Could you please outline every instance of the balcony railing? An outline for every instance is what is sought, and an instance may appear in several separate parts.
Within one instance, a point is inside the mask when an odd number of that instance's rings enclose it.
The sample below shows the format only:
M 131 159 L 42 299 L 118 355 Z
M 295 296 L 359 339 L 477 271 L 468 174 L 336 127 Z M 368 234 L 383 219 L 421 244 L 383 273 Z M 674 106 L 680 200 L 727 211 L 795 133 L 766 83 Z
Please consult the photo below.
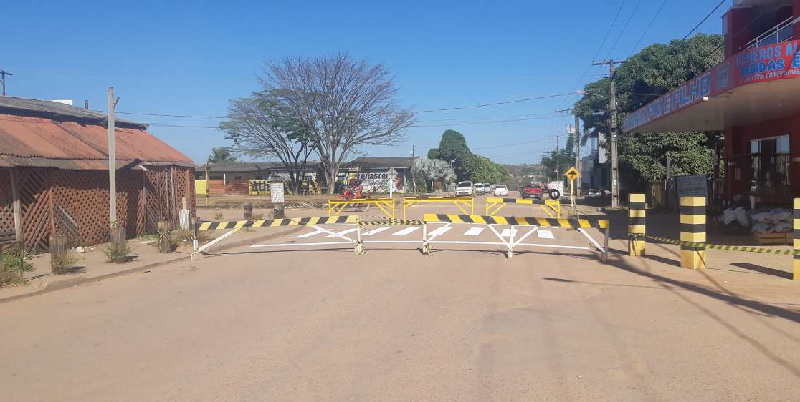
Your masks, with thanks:
M 796 18 L 792 17 L 781 22 L 758 36 L 747 43 L 744 48 L 747 49 L 755 47 L 779 43 L 787 41 L 793 40 L 793 33 L 794 25 L 800 20 L 800 16 Z

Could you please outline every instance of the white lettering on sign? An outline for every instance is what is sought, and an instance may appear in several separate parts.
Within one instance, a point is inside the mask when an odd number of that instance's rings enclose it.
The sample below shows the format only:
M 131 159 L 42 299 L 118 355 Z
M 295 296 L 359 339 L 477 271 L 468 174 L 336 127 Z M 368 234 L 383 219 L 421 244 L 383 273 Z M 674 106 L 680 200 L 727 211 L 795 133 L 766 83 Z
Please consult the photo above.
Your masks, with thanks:
M 277 183 L 270 183 L 271 200 L 273 204 L 280 203 L 284 203 L 284 184 L 279 182 Z
M 676 176 L 675 178 L 676 188 L 678 193 L 678 197 L 706 197 L 708 194 L 707 183 L 707 179 L 705 175 L 687 175 L 685 176 Z

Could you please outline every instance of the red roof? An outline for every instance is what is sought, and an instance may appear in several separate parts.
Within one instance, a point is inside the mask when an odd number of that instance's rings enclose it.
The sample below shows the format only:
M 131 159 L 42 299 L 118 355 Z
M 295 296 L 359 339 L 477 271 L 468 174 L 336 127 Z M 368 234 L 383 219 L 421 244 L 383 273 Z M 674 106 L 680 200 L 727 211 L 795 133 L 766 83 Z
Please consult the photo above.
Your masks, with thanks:
M 0 166 L 47 166 L 76 169 L 103 169 L 107 164 L 107 128 L 100 125 L 69 121 L 62 121 L 39 117 L 33 117 L 5 114 L 0 114 Z M 116 132 L 116 157 L 119 163 L 123 165 L 134 161 L 194 166 L 190 158 L 142 129 L 117 127 Z

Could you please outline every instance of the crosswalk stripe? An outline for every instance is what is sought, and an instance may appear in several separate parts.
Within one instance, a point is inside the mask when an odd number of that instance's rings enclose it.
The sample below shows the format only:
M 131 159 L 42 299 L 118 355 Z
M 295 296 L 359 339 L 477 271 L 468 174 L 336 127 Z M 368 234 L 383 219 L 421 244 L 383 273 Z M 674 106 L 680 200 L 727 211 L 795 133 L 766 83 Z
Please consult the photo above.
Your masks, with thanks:
M 544 230 L 540 229 L 537 232 L 537 234 L 539 238 L 554 239 L 554 236 L 552 232 L 548 230 Z
M 394 233 L 391 235 L 398 236 L 404 236 L 412 233 L 418 230 L 420 227 L 415 226 L 413 227 L 408 227 Z
M 473 227 L 464 233 L 465 236 L 477 236 L 481 234 L 484 229 L 483 227 Z
M 443 234 L 453 228 L 450 226 L 443 226 L 445 227 L 440 227 L 436 229 L 429 234 L 432 236 L 438 236 Z
M 344 235 L 349 233 L 354 232 L 358 230 L 357 228 L 350 228 L 352 229 L 347 229 L 336 233 L 336 235 L 335 235 L 332 234 L 325 237 L 329 238 L 333 238 L 335 237 Z
M 322 233 L 324 233 L 324 231 L 318 229 L 315 231 L 303 234 L 296 236 L 298 238 L 306 238 Z
M 389 226 L 385 226 L 383 227 L 379 227 L 375 229 L 368 231 L 362 234 L 362 236 L 371 236 L 382 232 L 388 230 L 392 228 Z

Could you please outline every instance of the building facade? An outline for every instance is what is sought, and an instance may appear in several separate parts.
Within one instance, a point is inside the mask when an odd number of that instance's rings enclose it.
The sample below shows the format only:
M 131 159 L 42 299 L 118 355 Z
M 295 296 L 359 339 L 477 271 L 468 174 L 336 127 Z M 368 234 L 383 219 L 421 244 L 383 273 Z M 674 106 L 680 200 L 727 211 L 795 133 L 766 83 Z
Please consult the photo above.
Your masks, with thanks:
M 104 114 L 53 102 L 0 96 L 0 232 L 13 232 L 27 248 L 47 248 L 50 234 L 66 235 L 71 246 L 87 246 L 109 241 L 110 225 L 107 121 Z M 177 224 L 184 202 L 194 216 L 194 166 L 189 158 L 145 131 L 146 125 L 121 120 L 116 122 L 116 208 L 117 224 L 125 228 L 127 238 L 156 233 L 158 221 L 170 221 Z
M 724 168 L 723 195 L 728 200 L 751 197 L 762 205 L 788 205 L 793 197 L 800 197 L 800 96 L 800 27 L 800 0 L 736 0 L 722 19 L 723 27 L 725 60 L 720 64 L 631 114 L 624 120 L 623 129 L 625 133 L 648 132 L 715 131 L 724 133 Z

